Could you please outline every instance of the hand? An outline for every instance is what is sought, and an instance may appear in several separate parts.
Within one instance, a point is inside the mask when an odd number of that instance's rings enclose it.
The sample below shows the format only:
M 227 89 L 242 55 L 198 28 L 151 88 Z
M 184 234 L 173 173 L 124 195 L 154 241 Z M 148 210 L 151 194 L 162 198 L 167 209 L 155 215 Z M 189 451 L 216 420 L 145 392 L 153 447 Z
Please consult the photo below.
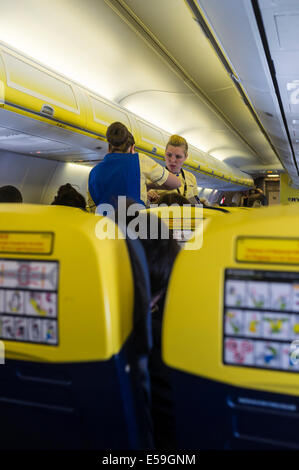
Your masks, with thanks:
M 159 197 L 158 193 L 154 190 L 152 189 L 148 191 L 147 194 L 148 201 L 151 203 L 156 203 L 158 201 Z

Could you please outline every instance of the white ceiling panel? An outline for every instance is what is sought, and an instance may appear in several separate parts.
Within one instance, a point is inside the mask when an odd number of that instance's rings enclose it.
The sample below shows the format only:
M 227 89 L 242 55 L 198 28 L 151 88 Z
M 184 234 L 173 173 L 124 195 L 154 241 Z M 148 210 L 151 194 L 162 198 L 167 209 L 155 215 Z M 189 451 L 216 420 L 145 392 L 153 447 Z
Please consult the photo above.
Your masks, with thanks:
M 299 2 L 285 0 L 284 2 L 276 0 L 271 2 L 263 1 L 259 1 L 264 30 L 266 35 L 269 52 L 275 73 L 275 77 L 285 119 L 286 128 L 293 150 L 293 156 L 288 155 L 285 160 L 287 167 L 297 185 L 298 179 L 293 177 L 298 170 L 298 154 L 299 108 Z
M 274 165 L 279 161 L 273 150 L 263 135 L 235 87 L 227 71 L 223 66 L 205 35 L 190 13 L 189 18 L 186 8 L 186 2 L 179 0 L 154 0 L 145 3 L 138 0 L 125 0 L 125 3 L 151 33 L 156 40 L 170 56 L 174 58 L 186 75 L 191 78 L 203 95 L 207 97 L 213 107 L 221 113 L 226 123 L 239 134 L 248 145 L 245 153 L 253 162 L 261 159 Z M 263 94 L 267 88 L 263 80 L 255 71 L 256 60 L 254 56 L 256 46 L 248 42 L 244 29 L 250 33 L 251 29 L 246 15 L 239 16 L 239 3 L 227 1 L 221 2 L 212 0 L 209 4 L 209 9 L 213 11 L 213 26 L 219 21 L 227 32 L 228 39 L 239 64 L 239 77 L 243 78 L 241 62 L 246 66 L 246 79 Z M 236 23 L 238 31 L 243 30 L 243 34 L 237 37 L 232 33 Z M 203 139 L 197 135 L 197 142 L 193 140 L 194 145 Z M 267 106 L 263 106 L 263 112 L 269 111 Z M 236 148 L 235 143 L 231 141 L 231 148 Z M 223 154 L 219 157 L 223 160 L 227 157 Z M 188 133 L 184 134 L 187 139 L 190 134 L 188 129 Z M 192 125 L 193 129 L 203 127 Z M 247 50 L 245 56 L 242 47 Z M 231 7 L 227 9 L 228 2 Z M 251 55 L 251 47 L 254 52 Z M 199 2 L 202 7 L 203 2 Z M 211 126 L 211 130 L 216 127 Z
M 285 124 L 285 118 L 280 103 L 280 98 L 277 94 L 276 84 L 272 72 L 272 60 L 276 63 L 275 59 L 277 54 L 281 54 L 277 24 L 279 25 L 280 40 L 285 46 L 289 40 L 298 49 L 298 37 L 297 18 L 295 13 L 290 25 L 285 18 L 280 18 L 283 8 L 289 10 L 286 4 L 290 3 L 294 7 L 295 3 L 286 1 L 278 4 L 274 1 L 266 2 L 266 10 L 260 12 L 265 24 L 265 34 L 272 47 L 270 59 L 261 31 L 263 26 L 260 20 L 258 8 L 254 9 L 251 0 L 226 0 L 222 2 L 215 0 L 195 0 L 214 34 L 227 59 L 231 64 L 237 76 L 266 133 L 282 163 L 293 166 L 294 173 L 298 173 L 293 157 L 292 143 L 289 138 L 288 130 Z M 289 63 L 293 70 L 297 69 L 299 60 L 285 56 L 285 64 L 280 60 L 276 70 L 278 78 L 280 68 L 285 70 L 285 66 Z M 268 165 L 275 161 L 271 158 L 272 150 L 268 153 L 265 146 L 261 153 Z M 257 142 L 258 136 L 253 140 L 249 133 L 248 141 Z M 285 153 L 290 157 L 286 163 L 285 159 Z M 275 18 L 275 8 L 279 8 L 276 12 L 279 17 Z M 265 2 L 259 2 L 260 5 L 265 6 Z M 299 1 L 295 5 L 298 10 Z M 287 11 L 288 16 L 291 11 Z

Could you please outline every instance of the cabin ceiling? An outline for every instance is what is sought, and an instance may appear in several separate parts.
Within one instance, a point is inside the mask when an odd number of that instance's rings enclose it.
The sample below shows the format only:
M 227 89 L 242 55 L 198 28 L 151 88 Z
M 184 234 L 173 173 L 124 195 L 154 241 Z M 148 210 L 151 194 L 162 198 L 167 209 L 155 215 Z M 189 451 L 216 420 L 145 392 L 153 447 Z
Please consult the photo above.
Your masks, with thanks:
M 2 0 L 0 39 L 20 51 L 59 73 L 102 96 L 117 103 L 168 132 L 181 134 L 192 144 L 226 163 L 253 174 L 267 170 L 282 170 L 281 161 L 291 175 L 296 178 L 292 151 L 273 89 L 260 41 L 250 0 L 201 0 L 193 3 L 205 16 L 210 27 L 241 82 L 266 132 L 267 138 L 262 132 L 231 77 L 217 55 L 210 41 L 199 25 L 187 2 L 183 0 L 55 0 L 49 2 L 38 0 Z M 72 149 L 63 149 L 54 156 L 59 160 L 71 159 Z M 21 153 L 29 154 L 36 150 L 36 141 L 31 144 L 27 138 Z M 282 5 L 280 0 L 260 1 L 260 8 L 270 11 L 269 4 Z M 95 159 L 95 154 L 80 152 L 80 159 Z M 297 78 L 293 77 L 293 88 L 290 93 L 296 89 Z M 289 39 L 283 39 L 297 44 L 293 36 Z M 296 19 L 292 28 L 296 30 Z
M 195 17 L 184 0 L 153 0 L 149 2 L 143 2 L 139 0 L 109 0 L 114 5 L 125 4 L 150 33 L 153 39 L 175 63 L 181 74 L 189 81 L 189 85 L 192 92 L 188 97 L 177 96 L 172 99 L 178 99 L 179 103 L 176 108 L 183 117 L 182 122 L 177 123 L 178 132 L 185 136 L 190 142 L 216 157 L 231 165 L 236 166 L 243 170 L 244 166 L 252 173 L 261 169 L 277 169 L 282 168 L 280 162 L 268 141 L 261 131 L 237 89 L 231 76 L 221 62 L 205 33 L 199 25 Z M 226 8 L 226 0 L 216 0 L 217 8 Z M 130 97 L 122 104 L 128 107 Z
M 208 24 L 223 52 L 230 63 L 238 82 L 245 92 L 284 167 L 292 178 L 294 186 L 299 187 L 298 169 L 299 155 L 298 137 L 299 132 L 299 0 L 223 0 L 187 0 L 189 4 L 195 6 Z M 242 167 L 244 171 L 249 172 L 253 169 L 251 165 Z

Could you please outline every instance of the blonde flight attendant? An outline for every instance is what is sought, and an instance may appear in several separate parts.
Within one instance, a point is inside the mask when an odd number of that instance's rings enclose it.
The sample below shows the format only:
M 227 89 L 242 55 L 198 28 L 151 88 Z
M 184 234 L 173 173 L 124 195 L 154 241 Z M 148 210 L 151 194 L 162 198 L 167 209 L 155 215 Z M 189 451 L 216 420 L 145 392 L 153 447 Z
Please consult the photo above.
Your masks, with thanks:
M 179 177 L 181 182 L 181 187 L 173 190 L 176 191 L 190 201 L 190 203 L 199 203 L 197 183 L 195 176 L 182 168 L 183 165 L 188 156 L 188 146 L 187 142 L 183 137 L 176 135 L 172 135 L 169 140 L 166 146 L 165 155 L 166 167 L 169 172 Z M 151 202 L 157 202 L 158 198 L 166 192 L 170 192 L 164 187 L 160 191 L 157 186 L 148 182 L 148 200 Z

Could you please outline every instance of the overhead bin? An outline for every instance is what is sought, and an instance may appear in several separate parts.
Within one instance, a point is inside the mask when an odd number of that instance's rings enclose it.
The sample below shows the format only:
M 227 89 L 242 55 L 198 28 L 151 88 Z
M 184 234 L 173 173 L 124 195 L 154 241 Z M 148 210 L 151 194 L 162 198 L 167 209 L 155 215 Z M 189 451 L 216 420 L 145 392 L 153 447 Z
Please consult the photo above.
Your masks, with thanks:
M 224 175 L 223 171 L 216 169 L 214 169 L 212 173 L 214 176 L 222 178 L 224 177 Z
M 129 116 L 128 112 L 121 108 L 100 97 L 87 92 L 86 95 L 88 100 L 87 123 L 87 129 L 102 135 L 105 136 L 107 129 L 112 122 L 118 121 L 122 123 L 132 132 L 132 127 Z
M 207 174 L 212 175 L 212 171 L 213 171 L 208 165 L 204 164 L 205 165 L 200 165 L 200 172 Z
M 197 149 L 192 146 L 190 146 L 189 153 L 189 157 L 186 163 L 195 168 L 197 171 L 209 174 L 211 175 L 212 171 L 209 167 L 205 153 Z
M 27 111 L 57 121 L 71 124 L 81 128 L 85 127 L 85 116 L 81 112 L 80 106 L 72 83 L 41 66 L 32 61 L 29 61 L 11 51 L 0 47 L 0 79 L 3 83 L 3 95 L 4 106 L 16 112 Z
M 165 153 L 165 144 L 162 132 L 157 128 L 141 119 L 136 117 L 135 119 L 136 125 L 136 132 L 135 134 L 136 146 L 152 154 L 159 156 L 164 157 Z
M 188 154 L 191 159 L 195 161 L 201 162 L 201 164 L 203 164 L 207 163 L 207 161 L 206 154 L 198 149 L 194 148 L 193 146 L 189 146 L 189 149 Z
M 170 134 L 112 102 L 87 90 L 75 83 L 0 43 L 0 107 L 3 111 L 0 117 L 5 124 L 7 114 L 12 112 L 22 116 L 14 120 L 14 130 L 28 134 L 28 127 L 23 117 L 39 121 L 39 126 L 34 126 L 34 122 L 30 122 L 30 135 L 53 139 L 54 133 L 61 142 L 66 141 L 69 145 L 73 140 L 77 146 L 77 134 L 84 135 L 93 139 L 104 140 L 108 126 L 115 121 L 119 121 L 126 125 L 135 137 L 137 150 L 162 159 L 165 154 L 165 147 Z M 235 176 L 235 184 L 242 186 L 252 186 L 253 180 L 244 173 L 227 165 L 197 148 L 190 146 L 189 157 L 186 162 L 194 171 L 225 180 L 230 182 L 231 176 Z M 53 126 L 57 128 L 63 127 L 65 132 L 53 133 Z

